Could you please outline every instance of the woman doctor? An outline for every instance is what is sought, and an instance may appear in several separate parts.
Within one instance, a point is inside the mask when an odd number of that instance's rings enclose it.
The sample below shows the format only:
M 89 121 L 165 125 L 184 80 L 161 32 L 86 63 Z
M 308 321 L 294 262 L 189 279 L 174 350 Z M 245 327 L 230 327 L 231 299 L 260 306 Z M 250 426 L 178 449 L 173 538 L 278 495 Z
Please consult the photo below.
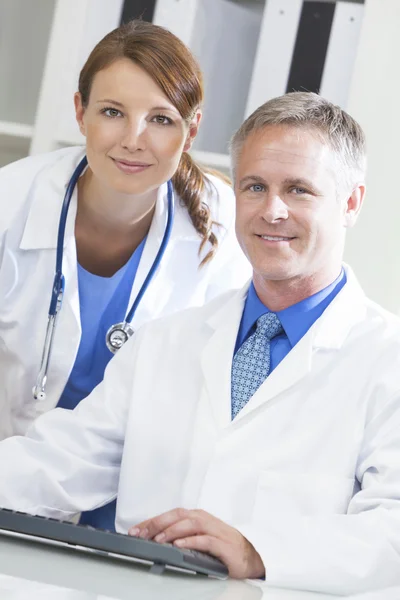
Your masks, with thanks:
M 228 183 L 198 167 L 187 153 L 198 131 L 203 96 L 202 77 L 198 64 L 181 41 L 165 29 L 146 22 L 133 21 L 109 33 L 93 50 L 79 76 L 79 90 L 75 95 L 76 118 L 86 141 L 86 148 L 69 148 L 14 163 L 0 170 L 0 439 L 23 432 L 38 415 L 55 407 L 72 409 L 102 380 L 105 367 L 121 343 L 145 321 L 191 306 L 200 305 L 229 288 L 241 286 L 250 275 L 250 267 L 240 251 L 234 232 L 234 197 Z M 66 188 L 72 192 L 67 218 L 59 218 Z M 51 343 L 55 309 L 59 309 Z M 64 238 L 60 233 L 59 223 L 65 222 Z

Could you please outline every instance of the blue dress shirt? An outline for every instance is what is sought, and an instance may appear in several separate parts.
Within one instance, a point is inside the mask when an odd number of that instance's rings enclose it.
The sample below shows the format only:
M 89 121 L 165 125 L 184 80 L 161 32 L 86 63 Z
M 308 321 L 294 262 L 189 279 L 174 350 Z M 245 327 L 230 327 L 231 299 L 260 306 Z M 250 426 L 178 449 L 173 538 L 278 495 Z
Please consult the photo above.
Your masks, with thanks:
M 319 292 L 281 311 L 276 312 L 285 332 L 271 340 L 270 350 L 271 354 L 271 362 L 270 373 L 275 368 L 306 333 L 313 324 L 319 318 L 330 303 L 346 283 L 346 275 L 343 268 L 338 278 L 331 284 Z M 246 299 L 235 347 L 235 354 L 240 347 L 254 332 L 258 318 L 264 314 L 271 311 L 259 299 L 252 282 Z

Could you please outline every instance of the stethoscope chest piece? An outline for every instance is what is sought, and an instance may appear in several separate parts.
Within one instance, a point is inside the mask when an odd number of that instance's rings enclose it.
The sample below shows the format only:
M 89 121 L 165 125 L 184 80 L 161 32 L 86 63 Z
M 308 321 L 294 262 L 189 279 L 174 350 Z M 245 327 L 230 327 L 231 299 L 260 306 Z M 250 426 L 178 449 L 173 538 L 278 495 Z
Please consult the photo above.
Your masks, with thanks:
M 106 335 L 106 344 L 108 349 L 114 354 L 122 347 L 129 338 L 133 335 L 134 331 L 130 323 L 124 322 L 120 322 L 122 323 L 117 323 L 110 327 Z

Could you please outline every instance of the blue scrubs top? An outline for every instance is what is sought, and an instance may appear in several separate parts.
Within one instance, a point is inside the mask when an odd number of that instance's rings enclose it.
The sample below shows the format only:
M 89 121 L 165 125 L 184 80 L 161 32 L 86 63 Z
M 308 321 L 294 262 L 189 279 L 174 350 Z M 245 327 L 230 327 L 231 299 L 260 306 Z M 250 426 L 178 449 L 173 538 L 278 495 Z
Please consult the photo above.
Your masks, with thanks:
M 124 320 L 128 307 L 131 291 L 145 243 L 146 237 L 132 255 L 128 262 L 110 278 L 102 277 L 90 273 L 78 265 L 78 279 L 82 336 L 74 365 L 62 395 L 57 406 L 66 409 L 74 409 L 81 400 L 90 394 L 93 389 L 103 380 L 105 368 L 113 356 L 106 346 L 105 339 L 109 327 Z M 104 507 L 82 514 L 81 523 L 89 524 L 96 527 L 115 531 L 115 510 L 116 500 Z

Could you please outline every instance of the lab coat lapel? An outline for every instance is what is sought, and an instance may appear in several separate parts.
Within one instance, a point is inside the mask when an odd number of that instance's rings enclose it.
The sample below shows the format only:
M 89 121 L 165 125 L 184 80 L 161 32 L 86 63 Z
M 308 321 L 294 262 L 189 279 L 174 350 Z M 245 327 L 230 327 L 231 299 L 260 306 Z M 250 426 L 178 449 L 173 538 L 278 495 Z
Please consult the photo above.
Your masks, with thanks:
M 34 251 L 40 253 L 38 269 L 44 272 L 48 285 L 43 293 L 43 301 L 49 306 L 53 280 L 55 274 L 57 238 L 60 214 L 66 188 L 73 171 L 84 155 L 83 149 L 72 156 L 68 155 L 62 158 L 53 165 L 50 171 L 43 172 L 43 176 L 39 175 L 31 190 L 33 196 L 20 243 L 20 248 L 25 251 Z M 81 332 L 76 247 L 74 231 L 77 207 L 77 192 L 76 187 L 72 196 L 68 213 L 64 240 L 62 270 L 65 280 L 65 289 L 62 307 L 58 315 L 48 377 L 48 388 L 53 390 L 42 403 L 38 404 L 38 411 L 42 412 L 54 407 L 54 399 L 60 397 L 74 363 L 79 346 Z M 60 377 L 59 373 L 66 373 L 65 379 Z M 43 323 L 43 342 L 46 325 Z M 68 331 L 68 340 L 62 338 Z M 51 366 L 57 365 L 57 370 Z
M 132 321 L 132 325 L 134 330 L 143 323 L 152 319 L 154 315 L 158 314 L 157 307 L 162 298 L 168 298 L 168 291 L 165 286 L 174 286 L 175 282 L 162 276 L 163 270 L 163 265 L 167 264 L 169 256 L 176 244 L 184 240 L 193 240 L 199 245 L 200 239 L 189 220 L 186 208 L 182 206 L 179 198 L 174 190 L 174 217 L 172 233 L 159 266 L 152 279 L 139 305 Z M 162 242 L 166 227 L 168 212 L 168 202 L 167 185 L 166 183 L 159 188 L 155 211 L 145 244 L 132 288 L 127 313 L 130 310 L 153 264 Z
M 81 328 L 80 319 L 80 308 L 79 293 L 78 276 L 77 259 L 75 238 L 71 236 L 68 240 L 64 253 L 63 268 L 66 284 L 64 302 L 64 312 L 68 317 L 68 325 L 72 334 L 77 329 L 80 335 Z
M 209 340 L 202 353 L 201 364 L 205 383 L 215 419 L 220 427 L 227 427 L 231 422 L 231 371 L 235 345 L 248 288 L 247 286 L 236 294 L 206 323 L 213 331 Z M 278 366 L 235 418 L 233 424 L 237 423 L 242 418 L 262 404 L 266 403 L 293 385 L 307 374 L 311 368 L 312 344 L 312 335 L 303 338 Z
M 303 337 L 267 378 L 243 409 L 239 412 L 234 421 L 236 423 L 264 404 L 279 396 L 305 377 L 310 373 L 317 358 L 317 350 L 336 351 L 340 349 L 353 326 L 365 317 L 365 298 L 363 292 L 350 268 L 344 264 L 347 279 L 347 283 L 338 294 L 324 312 Z
M 77 269 L 76 246 L 74 237 L 70 236 L 66 240 L 66 246 L 64 250 L 63 269 L 66 284 L 62 307 L 59 312 L 54 341 L 49 372 L 49 380 L 48 385 L 53 391 L 48 400 L 61 397 L 64 388 L 75 361 L 78 350 L 81 337 L 81 328 L 79 294 Z M 51 368 L 51 364 L 57 364 L 57 373 L 65 373 L 66 377 L 63 379 L 58 375 L 53 381 L 52 376 L 55 370 Z M 68 339 L 59 339 L 68 331 Z M 69 351 L 64 351 L 67 344 Z
M 272 400 L 290 388 L 307 375 L 311 370 L 312 365 L 313 343 L 313 333 L 310 329 L 307 333 L 286 356 L 267 378 L 248 402 L 235 418 L 234 423 L 238 422 L 260 406 Z
M 75 186 L 71 199 L 67 217 L 64 240 L 63 251 L 62 270 L 65 280 L 65 289 L 62 308 L 59 314 L 59 321 L 63 320 L 65 322 L 63 331 L 70 331 L 71 337 L 77 336 L 77 340 L 79 340 L 81 331 L 80 318 L 80 312 L 77 257 L 75 234 L 75 223 L 77 211 L 77 206 L 78 198 L 77 189 Z M 56 223 L 55 220 L 47 230 L 51 230 L 47 237 L 46 242 L 50 244 L 53 240 L 57 240 L 59 222 L 59 218 Z M 57 212 L 60 213 L 63 198 L 58 197 L 58 203 Z M 56 254 L 54 254 L 54 263 L 52 275 L 54 277 L 55 272 Z M 57 244 L 55 242 L 54 249 L 56 250 Z M 50 300 L 50 290 L 49 288 L 49 302 Z M 60 346 L 63 346 L 63 342 L 61 341 Z
M 60 398 L 73 366 L 79 346 L 81 333 L 78 286 L 75 241 L 73 237 L 69 237 L 64 251 L 63 272 L 65 279 L 65 291 L 62 306 L 57 318 L 48 374 L 47 389 L 52 391 L 47 394 L 45 399 L 37 403 L 36 409 L 38 414 L 54 408 L 56 402 Z M 46 260 L 46 287 L 43 294 L 46 313 L 49 306 L 54 273 L 55 251 L 45 250 L 38 251 L 43 255 L 47 255 L 50 251 L 52 256 L 42 256 L 41 261 Z M 43 323 L 40 333 L 41 343 L 44 343 L 47 319 Z
M 237 335 L 241 319 L 245 299 L 249 285 L 242 289 L 237 292 L 209 319 L 205 325 L 210 331 L 210 337 L 203 349 L 201 355 L 201 364 L 204 380 L 204 384 L 215 420 L 220 428 L 228 426 L 231 421 L 231 369 Z
M 160 187 L 156 203 L 155 211 L 138 267 L 133 284 L 127 309 L 128 314 L 149 272 L 160 247 L 166 223 L 167 215 L 166 199 L 164 200 L 164 195 L 166 196 L 167 190 L 166 185 Z M 141 301 L 138 307 L 132 322 L 133 328 L 136 329 L 136 325 L 149 319 L 153 311 L 151 304 L 151 298 L 157 274 L 157 272 L 150 283 L 148 288 L 145 293 L 146 301 Z M 170 249 L 167 247 L 166 252 Z

